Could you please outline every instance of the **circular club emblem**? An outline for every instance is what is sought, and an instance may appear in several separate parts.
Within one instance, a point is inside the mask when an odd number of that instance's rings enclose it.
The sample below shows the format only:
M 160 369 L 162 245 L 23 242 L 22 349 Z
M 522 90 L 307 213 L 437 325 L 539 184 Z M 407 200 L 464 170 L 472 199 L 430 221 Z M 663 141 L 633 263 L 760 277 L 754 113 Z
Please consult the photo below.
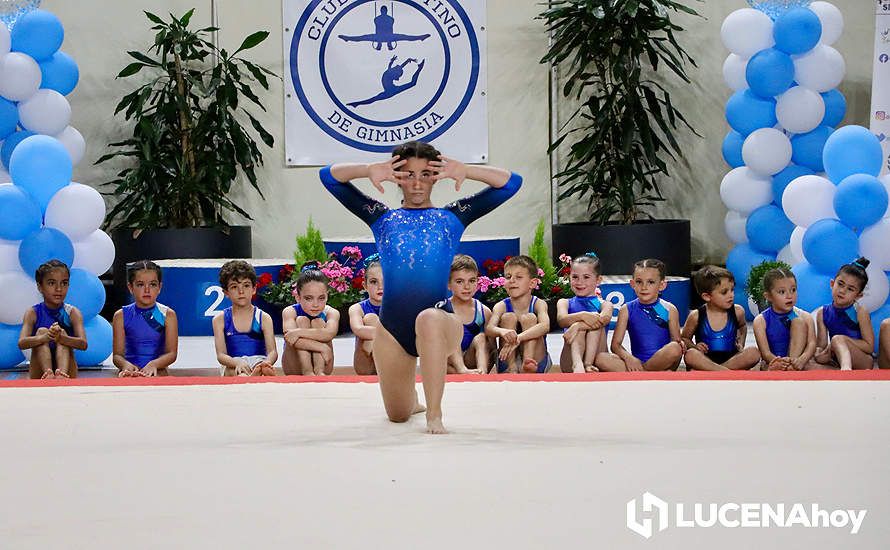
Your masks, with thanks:
M 295 28 L 290 50 L 291 75 L 296 93 L 307 114 L 325 132 L 342 143 L 368 152 L 389 152 L 394 145 L 411 140 L 431 140 L 441 135 L 460 118 L 476 91 L 480 66 L 478 40 L 468 16 L 457 0 L 315 0 L 307 6 Z

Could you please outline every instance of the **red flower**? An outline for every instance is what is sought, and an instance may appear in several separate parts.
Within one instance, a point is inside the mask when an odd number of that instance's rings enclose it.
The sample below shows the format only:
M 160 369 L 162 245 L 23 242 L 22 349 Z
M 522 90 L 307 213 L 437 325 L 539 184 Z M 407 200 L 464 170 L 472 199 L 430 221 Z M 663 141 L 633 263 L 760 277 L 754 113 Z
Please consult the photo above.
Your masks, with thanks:
M 356 290 L 360 290 L 363 288 L 364 278 L 363 276 L 358 276 L 353 279 L 351 284 L 352 288 Z
M 570 265 L 567 265 L 560 269 L 559 274 L 563 276 L 565 276 L 570 275 L 571 271 L 571 269 Z
M 291 276 L 295 269 L 295 266 L 291 264 L 286 264 L 279 270 L 279 280 L 283 281 L 288 280 Z
M 267 273 L 262 273 L 258 278 L 258 288 L 262 288 L 266 286 L 272 282 L 273 278 L 271 274 Z
M 558 286 L 554 286 L 551 290 L 551 293 L 555 295 L 561 294 L 563 290 L 562 287 Z

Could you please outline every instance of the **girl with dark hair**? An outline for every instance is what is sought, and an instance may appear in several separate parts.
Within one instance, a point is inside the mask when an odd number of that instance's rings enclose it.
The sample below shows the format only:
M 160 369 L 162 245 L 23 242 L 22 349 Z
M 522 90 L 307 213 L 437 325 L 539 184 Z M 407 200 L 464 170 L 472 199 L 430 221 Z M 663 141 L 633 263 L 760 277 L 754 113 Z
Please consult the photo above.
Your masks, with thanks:
M 795 306 L 797 298 L 797 283 L 795 275 L 790 270 L 783 268 L 776 268 L 765 273 L 762 286 L 764 299 L 771 305 L 754 319 L 753 328 L 755 339 L 763 360 L 769 370 L 789 370 L 796 371 L 812 368 L 811 361 L 815 351 L 815 330 L 811 315 Z
M 337 334 L 339 325 L 340 313 L 334 308 L 327 305 L 328 293 L 328 277 L 322 272 L 318 261 L 303 263 L 293 291 L 297 302 L 283 311 L 282 316 L 285 347 L 282 358 L 282 367 L 286 375 L 308 375 L 322 376 L 332 374 L 334 361 L 332 340 Z
M 874 335 L 870 316 L 867 310 L 856 303 L 861 298 L 868 281 L 866 270 L 870 262 L 864 258 L 859 258 L 853 262 L 843 265 L 831 281 L 832 302 L 818 308 L 814 313 L 817 324 L 817 350 L 814 358 L 817 363 L 831 367 L 838 367 L 842 370 L 863 370 L 873 368 Z

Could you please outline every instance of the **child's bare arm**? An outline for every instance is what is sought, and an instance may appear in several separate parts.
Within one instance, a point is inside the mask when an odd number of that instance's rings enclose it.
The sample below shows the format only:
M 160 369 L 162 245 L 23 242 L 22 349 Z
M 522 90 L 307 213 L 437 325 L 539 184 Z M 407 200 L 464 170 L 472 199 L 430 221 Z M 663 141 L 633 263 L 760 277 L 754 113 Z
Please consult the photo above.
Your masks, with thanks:
M 679 320 L 679 313 L 676 307 L 672 303 L 667 303 L 667 307 L 669 314 L 668 327 L 671 340 L 678 342 L 685 348 L 681 335 Z
M 699 322 L 699 310 L 692 310 L 689 314 L 681 331 L 681 338 L 688 349 L 695 347 L 695 344 L 693 340 L 694 335 Z
M 339 327 L 340 312 L 333 308 L 327 308 L 325 312 L 327 317 L 324 328 L 320 328 L 298 329 L 298 334 L 301 339 L 308 339 L 324 343 L 330 342 L 337 334 Z
M 239 364 L 228 354 L 225 341 L 224 314 L 219 312 L 212 320 L 212 325 L 217 362 L 218 361 L 221 366 L 237 369 Z
M 70 314 L 73 335 L 69 335 L 62 331 L 59 334 L 56 339 L 57 344 L 69 347 L 73 349 L 82 350 L 86 350 L 88 346 L 83 323 L 83 318 L 81 312 L 76 307 L 72 307 Z
M 766 323 L 761 313 L 753 320 L 753 328 L 756 344 L 760 352 L 762 359 L 768 364 L 775 360 L 777 357 L 770 349 L 768 340 L 766 336 Z
M 492 310 L 491 316 L 485 327 L 485 334 L 490 337 L 503 338 L 506 333 L 515 332 L 498 326 L 505 311 L 505 306 L 501 303 L 497 303 Z
M 126 360 L 125 355 L 125 333 L 123 321 L 123 311 L 119 309 L 115 313 L 112 320 L 113 336 L 113 348 L 112 361 L 114 365 L 122 371 L 128 371 L 135 372 L 140 369 L 135 365 Z
M 737 338 L 736 343 L 739 350 L 744 350 L 747 337 L 747 325 L 744 308 L 739 305 L 735 305 L 733 311 L 736 316 L 737 324 L 738 328 L 737 333 Z
M 261 320 L 261 324 L 264 340 L 266 352 L 266 357 L 265 361 L 270 366 L 274 366 L 278 359 L 277 344 L 276 346 L 274 331 L 271 317 L 268 313 L 263 312 Z
M 589 312 L 584 312 L 568 313 L 568 309 L 569 299 L 560 299 L 557 303 L 557 322 L 560 327 L 567 328 L 576 323 L 584 323 L 590 329 L 595 330 L 594 325 L 597 324 L 597 320 L 601 315 L 601 313 Z M 609 303 L 608 315 L 611 316 L 611 303 Z
M 146 366 L 151 365 L 158 369 L 164 369 L 170 366 L 176 361 L 178 354 L 178 319 L 173 309 L 168 309 L 165 316 L 165 352 L 155 359 L 149 362 Z
M 376 327 L 366 325 L 364 322 L 364 313 L 359 303 L 351 305 L 348 311 L 349 322 L 351 330 L 356 337 L 362 340 L 373 340 L 376 335 Z
M 874 332 L 869 312 L 863 307 L 859 307 L 857 311 L 857 317 L 862 338 L 853 341 L 857 348 L 870 355 L 874 352 L 875 347 L 874 336 Z
M 545 337 L 549 331 L 550 325 L 549 315 L 547 309 L 547 304 L 542 300 L 537 300 L 535 307 L 535 314 L 537 318 L 537 323 L 531 327 L 523 331 L 516 336 L 519 343 L 530 341 Z
M 23 322 L 18 343 L 19 349 L 23 350 L 30 349 L 48 343 L 52 338 L 47 334 L 30 336 L 34 330 L 34 325 L 36 322 L 36 314 L 32 308 L 28 308 L 23 317 Z

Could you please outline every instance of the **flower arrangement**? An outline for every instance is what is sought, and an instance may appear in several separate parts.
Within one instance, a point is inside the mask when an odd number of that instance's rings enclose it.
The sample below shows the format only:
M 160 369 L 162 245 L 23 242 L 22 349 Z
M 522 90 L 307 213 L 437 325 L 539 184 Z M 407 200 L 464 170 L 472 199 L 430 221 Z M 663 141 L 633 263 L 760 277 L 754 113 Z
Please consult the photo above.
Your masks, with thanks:
M 540 298 L 546 300 L 572 297 L 572 293 L 569 278 L 572 258 L 567 255 L 563 254 L 559 256 L 560 266 L 549 270 L 538 268 L 537 277 L 533 282 L 533 293 Z M 507 297 L 504 285 L 505 281 L 503 275 L 504 265 L 509 256 L 501 260 L 485 260 L 482 265 L 484 274 L 480 274 L 478 282 L 479 301 L 491 305 Z
M 339 254 L 333 253 L 329 255 L 327 261 L 320 263 L 320 270 L 328 277 L 328 305 L 338 309 L 347 307 L 362 300 L 363 296 L 364 268 L 362 264 L 362 254 L 358 247 L 345 246 Z M 258 281 L 258 292 L 261 298 L 268 303 L 283 307 L 293 304 L 296 300 L 296 282 L 300 274 L 299 270 L 293 265 L 287 264 L 280 270 L 277 284 L 272 281 L 272 277 L 267 274 L 261 275 Z

